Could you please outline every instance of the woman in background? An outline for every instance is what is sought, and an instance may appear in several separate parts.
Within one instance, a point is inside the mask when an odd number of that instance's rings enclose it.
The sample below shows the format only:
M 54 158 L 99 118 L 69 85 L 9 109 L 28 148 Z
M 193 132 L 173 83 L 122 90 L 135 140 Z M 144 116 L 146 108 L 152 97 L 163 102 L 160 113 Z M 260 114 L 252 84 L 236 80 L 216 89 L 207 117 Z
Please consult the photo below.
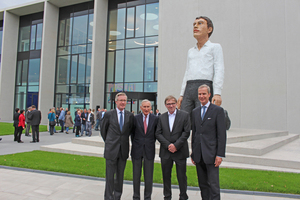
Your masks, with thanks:
M 19 120 L 18 126 L 18 130 L 17 139 L 18 143 L 24 143 L 21 139 L 21 135 L 24 128 L 25 130 L 25 118 L 24 113 L 25 115 L 25 110 L 21 110 L 20 113 L 19 118 L 18 122 Z
M 66 129 L 66 134 L 68 134 L 69 127 L 73 127 L 73 122 L 71 114 L 70 116 L 70 111 L 68 111 L 65 117 L 65 122 L 64 120 Z
M 50 135 L 53 135 L 54 133 L 54 128 L 56 123 L 55 119 L 56 120 L 55 110 L 53 109 L 51 109 L 50 113 L 48 115 L 50 130 Z

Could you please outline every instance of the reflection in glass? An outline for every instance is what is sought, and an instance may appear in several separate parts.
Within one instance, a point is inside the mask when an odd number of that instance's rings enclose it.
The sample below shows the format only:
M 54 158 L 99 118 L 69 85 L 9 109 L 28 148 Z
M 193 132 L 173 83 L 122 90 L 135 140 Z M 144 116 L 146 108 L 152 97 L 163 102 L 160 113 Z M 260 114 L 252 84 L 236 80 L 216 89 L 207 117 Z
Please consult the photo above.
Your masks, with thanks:
M 143 81 L 143 66 L 144 50 L 145 49 L 142 48 L 138 49 L 126 50 L 125 59 L 125 82 L 132 82 L 139 81 Z
M 114 68 L 114 52 L 108 52 L 107 59 L 107 82 L 113 82 Z
M 145 46 L 147 47 L 154 46 L 158 46 L 159 42 L 158 44 L 158 36 L 154 36 L 156 37 L 146 37 L 146 42 Z
M 155 63 L 155 81 L 159 80 L 158 79 L 158 46 L 156 49 Z
M 146 48 L 145 51 L 145 69 L 144 71 L 145 81 L 154 81 L 154 48 Z
M 27 27 L 21 27 L 20 29 L 19 42 L 19 46 L 18 51 L 20 52 L 25 51 L 29 51 L 29 46 L 30 30 L 30 26 L 25 26 Z
M 119 40 L 115 41 L 110 41 L 108 42 L 109 50 L 124 49 L 124 40 Z
M 22 93 L 26 92 L 27 87 L 25 86 L 17 86 L 16 89 L 16 93 L 21 93 L 24 92 Z
M 34 50 L 35 48 L 35 43 L 36 29 L 36 25 L 32 25 L 34 26 L 31 26 L 31 39 L 30 50 Z
M 133 92 L 143 92 L 143 83 L 125 83 L 124 86 L 124 91 Z
M 28 60 L 23 60 L 22 73 L 22 85 L 27 85 L 28 75 Z
M 132 8 L 128 8 L 127 11 L 127 20 L 126 35 L 127 38 L 134 37 L 134 30 L 135 32 L 134 25 L 134 21 L 135 7 L 130 7 Z M 125 26 L 124 27 L 125 29 Z
M 120 50 L 122 51 L 116 51 L 116 65 L 115 70 L 116 68 L 115 75 L 115 82 L 123 82 L 124 68 L 124 50 Z
M 2 52 L 2 38 L 3 32 L 2 27 L 0 27 L 0 55 Z M 0 65 L 1 67 L 1 62 Z
M 72 57 L 71 68 L 71 72 L 70 83 L 76 83 L 77 75 L 77 61 L 78 57 L 77 55 L 73 55 Z
M 132 39 L 127 39 L 126 42 L 126 48 L 139 48 L 144 47 L 144 38 L 134 38 Z
M 126 9 L 124 8 L 116 10 L 112 10 L 110 11 L 109 22 L 109 32 L 110 30 L 109 36 L 109 40 L 124 39 L 125 37 L 125 28 L 124 30 L 125 24 L 125 19 Z
M 86 83 L 90 83 L 91 71 L 91 53 L 89 53 L 85 56 L 87 57 L 86 72 Z
M 56 88 L 56 93 L 69 93 L 69 89 L 68 85 L 57 85 Z
M 57 76 L 56 74 L 57 80 L 57 84 L 69 84 L 69 78 L 70 62 L 70 56 L 60 56 L 59 58 L 58 56 L 57 69 Z
M 28 92 L 39 92 L 39 86 L 28 86 Z
M 148 82 L 150 83 L 145 83 L 144 86 L 144 92 L 157 92 L 157 82 Z
M 84 15 L 82 16 L 74 17 L 74 25 L 73 32 L 72 43 L 73 45 L 78 44 L 82 44 L 87 42 L 87 29 L 88 15 Z
M 123 91 L 123 83 L 117 83 L 113 84 L 115 83 L 109 83 L 111 84 L 107 84 L 106 87 L 106 91 L 109 92 L 119 92 Z
M 157 3 L 153 3 L 155 4 L 150 4 L 146 5 L 146 36 L 157 35 L 158 35 L 158 31 L 159 19 L 159 4 Z
M 136 17 L 135 21 L 136 19 L 135 37 L 143 37 L 144 35 L 144 28 L 145 20 L 139 17 L 144 14 L 145 14 L 145 5 L 141 5 L 143 6 L 137 6 L 136 9 Z
M 66 55 L 71 54 L 71 47 L 59 47 L 58 50 L 58 55 Z
M 28 84 L 31 85 L 39 85 L 39 80 L 40 64 L 40 58 L 36 59 L 30 59 L 29 62 L 28 79 Z
M 65 36 L 65 46 L 71 45 L 71 38 L 72 28 L 72 24 L 73 18 L 69 18 L 71 19 L 66 19 L 66 22 L 65 33 L 66 31 Z
M 15 97 L 15 107 L 21 109 L 25 109 L 26 107 L 26 93 L 19 93 L 21 94 L 16 94 Z
M 21 80 L 22 74 L 22 61 L 18 61 L 17 66 L 17 74 L 16 81 L 16 85 L 21 85 L 22 78 Z
M 90 14 L 89 17 L 89 22 L 88 37 L 88 41 L 86 42 L 91 43 L 92 43 L 93 37 L 93 23 L 94 19 L 93 21 L 94 15 L 95 14 Z
M 85 74 L 86 58 L 86 54 L 80 54 L 79 57 L 78 72 L 78 84 L 83 83 L 84 83 L 85 79 Z
M 65 38 L 64 40 L 65 34 L 65 20 L 60 20 L 59 29 L 59 37 L 58 35 L 59 39 L 59 46 L 64 46 L 64 42 Z

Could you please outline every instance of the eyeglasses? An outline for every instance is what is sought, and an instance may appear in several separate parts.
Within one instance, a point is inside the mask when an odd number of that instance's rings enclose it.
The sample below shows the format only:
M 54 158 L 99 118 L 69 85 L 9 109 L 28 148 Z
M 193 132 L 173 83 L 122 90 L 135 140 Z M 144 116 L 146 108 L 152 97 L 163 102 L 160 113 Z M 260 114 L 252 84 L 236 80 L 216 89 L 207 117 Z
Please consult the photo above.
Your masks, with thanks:
M 177 103 L 169 103 L 165 105 L 169 106 L 172 106 L 176 104 Z

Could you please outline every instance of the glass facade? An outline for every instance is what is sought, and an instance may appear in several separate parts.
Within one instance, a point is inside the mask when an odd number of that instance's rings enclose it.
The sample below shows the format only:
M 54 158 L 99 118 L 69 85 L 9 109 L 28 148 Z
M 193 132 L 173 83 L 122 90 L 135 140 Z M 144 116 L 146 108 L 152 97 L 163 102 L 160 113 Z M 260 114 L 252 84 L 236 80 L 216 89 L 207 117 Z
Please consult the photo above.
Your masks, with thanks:
M 43 12 L 33 14 L 20 17 L 19 33 L 18 48 L 17 60 L 15 86 L 15 108 L 25 109 L 30 106 L 34 105 L 38 108 L 39 85 L 40 73 L 40 66 L 41 46 L 42 40 L 43 18 Z
M 68 108 L 71 112 L 73 118 L 76 108 L 89 108 L 90 100 L 90 88 L 91 66 L 92 43 L 93 39 L 93 32 L 94 2 L 89 2 L 66 7 L 60 8 L 59 19 L 58 41 L 57 54 L 56 71 L 55 94 L 55 107 L 59 107 Z
M 125 91 L 126 92 L 139 92 L 143 93 L 152 92 L 157 92 L 157 66 L 158 44 L 159 18 L 159 5 L 158 0 L 137 0 L 133 1 L 119 0 L 109 1 L 108 31 L 107 44 L 106 69 L 105 106 L 109 108 L 111 101 L 111 92 Z M 131 109 L 135 110 L 132 105 Z

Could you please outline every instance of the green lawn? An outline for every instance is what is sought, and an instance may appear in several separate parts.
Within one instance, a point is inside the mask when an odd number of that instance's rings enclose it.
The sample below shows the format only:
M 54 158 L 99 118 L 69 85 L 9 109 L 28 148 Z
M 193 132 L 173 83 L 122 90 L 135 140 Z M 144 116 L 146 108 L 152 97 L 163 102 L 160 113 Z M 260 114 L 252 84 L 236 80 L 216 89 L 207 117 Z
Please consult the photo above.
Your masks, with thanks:
M 10 123 L 0 122 L 0 136 L 3 135 L 12 135 L 14 134 L 14 130 L 13 123 Z M 47 130 L 47 126 L 45 125 L 40 125 L 39 130 L 41 132 L 46 132 Z M 61 130 L 61 127 L 59 126 L 55 126 L 56 131 L 57 130 Z M 25 130 L 23 130 L 23 133 L 25 133 Z M 31 133 L 31 128 L 30 131 Z
M 85 156 L 57 153 L 38 151 L 28 152 L 0 156 L 0 165 L 34 169 L 67 173 L 98 177 L 105 177 L 105 158 Z M 246 190 L 283 193 L 300 194 L 300 174 L 268 171 L 238 169 L 220 168 L 220 185 L 222 189 Z M 197 176 L 195 166 L 187 166 L 187 178 L 189 186 L 198 186 L 197 181 Z M 154 170 L 154 183 L 162 183 L 161 163 L 155 163 Z M 126 180 L 132 180 L 132 165 L 131 161 L 128 161 L 126 166 L 124 178 Z M 174 165 L 172 177 L 172 184 L 177 184 L 175 167 Z

